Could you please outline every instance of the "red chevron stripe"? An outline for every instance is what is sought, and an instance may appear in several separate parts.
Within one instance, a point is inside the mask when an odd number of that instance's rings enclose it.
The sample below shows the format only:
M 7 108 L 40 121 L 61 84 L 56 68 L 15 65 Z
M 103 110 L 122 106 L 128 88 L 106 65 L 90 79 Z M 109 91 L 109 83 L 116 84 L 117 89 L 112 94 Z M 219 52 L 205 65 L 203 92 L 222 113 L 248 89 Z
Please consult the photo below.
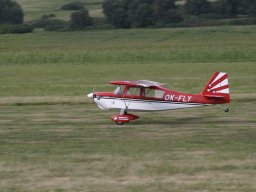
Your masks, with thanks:
M 213 91 L 218 91 L 223 90 L 229 88 L 229 86 L 227 85 L 223 86 L 210 90 Z
M 209 83 L 210 84 L 214 81 L 219 74 L 220 73 L 215 73 L 210 80 Z
M 211 83 L 211 87 L 213 87 L 220 83 L 229 77 L 228 76 L 226 73 L 225 75 L 224 75 L 212 84 Z

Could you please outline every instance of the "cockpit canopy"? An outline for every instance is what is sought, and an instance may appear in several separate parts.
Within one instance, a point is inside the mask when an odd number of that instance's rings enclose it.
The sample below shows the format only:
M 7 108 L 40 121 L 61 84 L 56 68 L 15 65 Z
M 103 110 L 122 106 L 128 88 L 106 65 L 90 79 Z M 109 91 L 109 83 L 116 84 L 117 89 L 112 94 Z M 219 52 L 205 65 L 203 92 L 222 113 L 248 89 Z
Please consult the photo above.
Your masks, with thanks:
M 154 88 L 140 87 L 134 87 L 122 85 L 118 85 L 114 91 L 114 94 L 118 96 L 128 96 L 135 97 L 152 98 L 159 98 L 159 99 L 163 97 L 164 96 L 164 92 L 165 91 Z

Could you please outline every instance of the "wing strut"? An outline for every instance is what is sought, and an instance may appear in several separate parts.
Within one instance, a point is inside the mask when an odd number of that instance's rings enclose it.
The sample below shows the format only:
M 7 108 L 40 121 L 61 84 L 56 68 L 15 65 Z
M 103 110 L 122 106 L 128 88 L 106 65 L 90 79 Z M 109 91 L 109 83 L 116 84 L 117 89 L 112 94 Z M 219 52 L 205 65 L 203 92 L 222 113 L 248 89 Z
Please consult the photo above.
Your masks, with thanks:
M 123 100 L 125 105 L 125 109 L 121 109 L 120 112 L 120 114 L 128 113 L 125 111 L 129 108 L 128 107 L 126 103 L 126 101 L 124 97 L 124 90 L 121 89 L 123 88 L 119 85 L 122 95 Z
M 121 86 L 120 85 L 120 89 L 122 94 L 122 98 L 124 102 L 125 106 L 125 109 L 120 109 L 120 114 L 127 114 L 127 111 L 131 102 L 131 100 L 132 99 L 133 99 L 136 93 L 136 89 L 133 91 L 132 96 L 133 97 L 130 99 L 126 99 L 128 100 L 128 103 L 124 97 L 124 93 Z

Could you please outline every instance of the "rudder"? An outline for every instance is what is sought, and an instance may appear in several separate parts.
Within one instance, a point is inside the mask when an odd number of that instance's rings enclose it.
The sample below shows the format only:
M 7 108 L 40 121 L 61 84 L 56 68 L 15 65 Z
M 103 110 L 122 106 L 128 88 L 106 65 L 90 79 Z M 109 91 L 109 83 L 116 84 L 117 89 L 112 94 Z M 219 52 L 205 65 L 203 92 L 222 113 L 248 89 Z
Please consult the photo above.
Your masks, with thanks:
M 229 87 L 228 78 L 228 74 L 224 72 L 215 72 L 212 76 L 207 84 L 204 88 L 201 94 L 207 97 L 224 98 L 225 98 L 226 102 L 230 102 Z

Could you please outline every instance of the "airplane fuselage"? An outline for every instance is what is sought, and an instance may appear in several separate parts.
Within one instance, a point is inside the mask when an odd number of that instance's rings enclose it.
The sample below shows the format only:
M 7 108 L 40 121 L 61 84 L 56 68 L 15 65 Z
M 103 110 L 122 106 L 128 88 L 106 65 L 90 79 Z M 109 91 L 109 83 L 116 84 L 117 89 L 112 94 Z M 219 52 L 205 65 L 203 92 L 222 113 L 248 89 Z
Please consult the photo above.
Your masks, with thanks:
M 127 109 L 131 110 L 152 111 L 156 111 L 167 110 L 187 108 L 209 105 L 214 104 L 220 104 L 225 103 L 225 100 L 220 98 L 208 98 L 202 95 L 198 94 L 189 94 L 162 89 L 160 90 L 163 91 L 162 97 L 158 98 L 139 96 L 120 95 L 116 95 L 112 92 L 96 92 L 94 96 L 94 101 L 100 108 L 105 109 Z
M 101 92 L 91 93 L 87 95 L 89 98 L 93 99 L 99 108 L 104 109 L 116 109 L 120 110 L 120 113 L 113 116 L 110 118 L 117 124 L 121 124 L 130 122 L 139 118 L 139 116 L 127 112 L 131 110 L 150 111 L 156 111 L 177 109 L 197 107 L 201 106 L 219 104 L 230 103 L 230 98 L 228 81 L 228 77 L 227 73 L 223 72 L 215 72 L 212 76 L 209 81 L 204 88 L 201 93 L 197 94 L 189 94 L 175 91 L 167 89 L 161 83 L 153 81 L 146 80 L 124 81 L 111 81 L 110 84 L 117 85 L 116 89 L 112 92 Z M 225 112 L 229 112 L 229 108 L 225 108 Z

